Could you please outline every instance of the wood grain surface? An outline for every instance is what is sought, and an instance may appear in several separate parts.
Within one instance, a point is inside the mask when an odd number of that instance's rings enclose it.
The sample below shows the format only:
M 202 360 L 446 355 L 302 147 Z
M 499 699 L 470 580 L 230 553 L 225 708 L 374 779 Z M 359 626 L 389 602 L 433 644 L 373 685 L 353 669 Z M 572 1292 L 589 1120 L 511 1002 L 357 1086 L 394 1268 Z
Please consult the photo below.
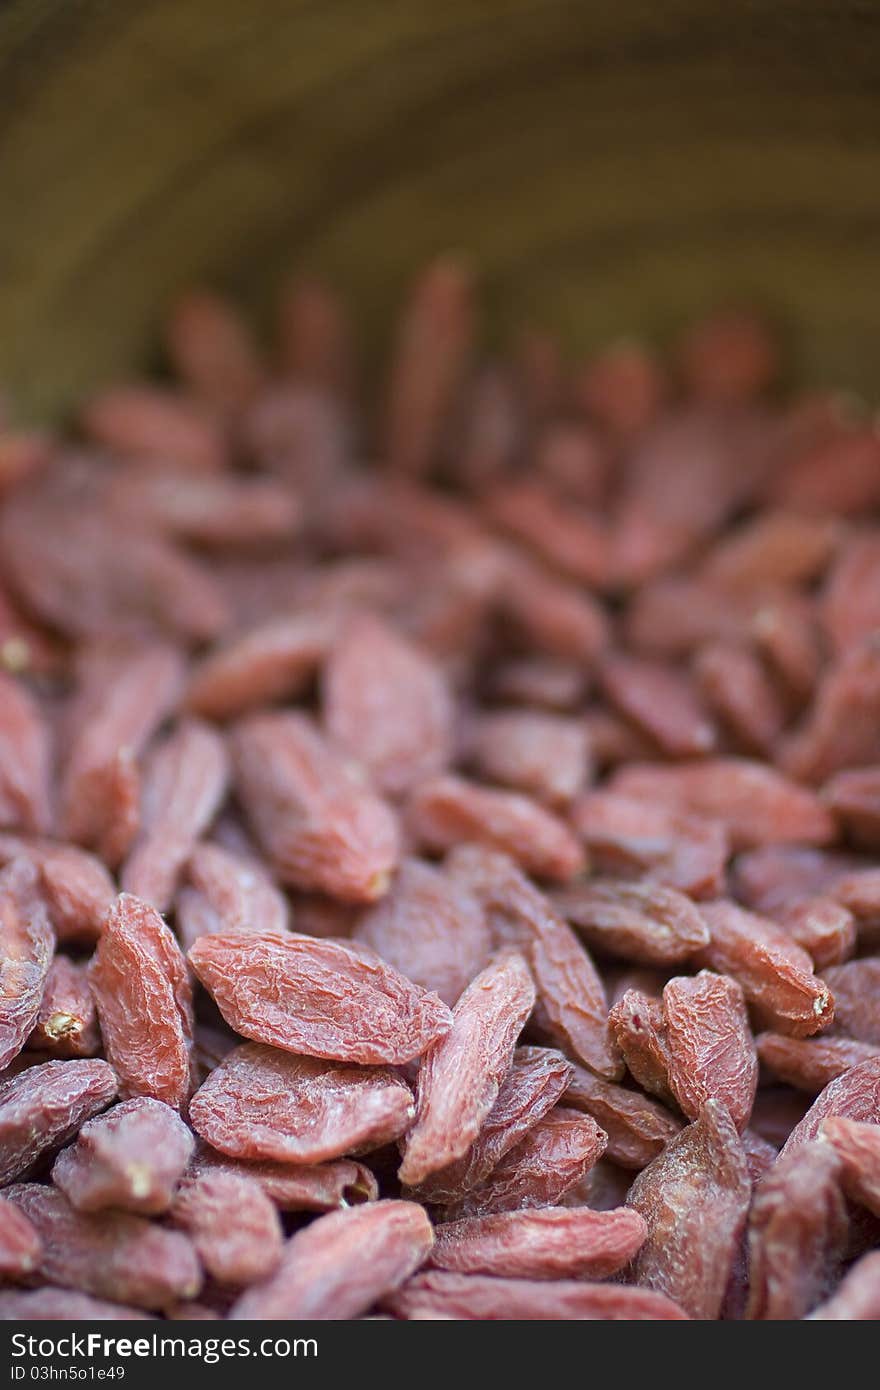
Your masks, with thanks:
M 438 248 L 464 247 L 483 276 L 495 334 L 524 319 L 557 327 L 574 352 L 623 332 L 664 336 L 685 316 L 723 297 L 757 298 L 789 322 L 806 375 L 880 394 L 880 6 L 870 0 L 334 0 L 7 0 L 0 9 L 0 383 L 32 414 L 59 412 L 85 385 L 128 372 L 153 354 L 157 314 L 175 289 L 196 277 L 231 287 L 263 313 L 280 275 L 297 266 L 324 271 L 351 295 L 359 310 L 369 358 L 377 361 L 389 312 L 414 266 Z

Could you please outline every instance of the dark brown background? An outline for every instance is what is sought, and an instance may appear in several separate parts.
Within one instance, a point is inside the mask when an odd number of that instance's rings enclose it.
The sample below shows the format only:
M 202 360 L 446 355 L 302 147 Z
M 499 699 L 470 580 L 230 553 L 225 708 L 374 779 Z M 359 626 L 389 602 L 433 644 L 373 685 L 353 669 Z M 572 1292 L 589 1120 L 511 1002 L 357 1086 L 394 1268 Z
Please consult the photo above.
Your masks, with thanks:
M 33 411 L 62 407 L 84 384 L 122 372 L 151 353 L 158 308 L 176 287 L 196 276 L 217 280 L 264 308 L 279 273 L 297 263 L 326 271 L 355 297 L 370 347 L 381 347 L 381 326 L 411 267 L 438 248 L 464 246 L 484 273 L 497 332 L 513 318 L 538 318 L 559 327 L 574 348 L 626 330 L 664 334 L 684 315 L 727 294 L 758 296 L 793 322 L 806 374 L 877 393 L 880 375 L 880 3 L 859 0 L 378 0 L 8 0 L 0 6 L 0 379 Z

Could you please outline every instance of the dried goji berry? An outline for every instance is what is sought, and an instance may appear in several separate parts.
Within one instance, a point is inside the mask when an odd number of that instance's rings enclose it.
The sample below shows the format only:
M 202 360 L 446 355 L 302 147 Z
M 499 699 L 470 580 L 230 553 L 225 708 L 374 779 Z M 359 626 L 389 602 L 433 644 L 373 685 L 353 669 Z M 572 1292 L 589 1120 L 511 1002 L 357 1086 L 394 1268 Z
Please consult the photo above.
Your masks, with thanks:
M 171 461 L 185 470 L 212 471 L 221 468 L 225 460 L 221 434 L 209 412 L 192 400 L 168 390 L 139 384 L 112 386 L 91 399 L 82 412 L 82 423 L 88 434 L 99 444 L 122 455 L 165 462 Z
M 836 1036 L 822 1036 L 810 1038 L 794 1038 L 776 1033 L 768 1032 L 759 1035 L 756 1041 L 759 1059 L 763 1068 L 778 1080 L 815 1095 L 850 1068 L 873 1056 L 880 1056 L 880 1046 Z
M 757 655 L 747 647 L 731 644 L 715 643 L 703 647 L 697 656 L 694 667 L 696 680 L 706 704 L 744 750 L 770 755 L 786 723 L 786 713 L 782 699 Z
M 665 1145 L 682 1127 L 681 1122 L 667 1109 L 642 1093 L 598 1078 L 578 1066 L 564 1096 L 565 1106 L 583 1110 L 592 1116 L 607 1135 L 606 1157 L 626 1169 L 641 1170 L 660 1153 Z
M 616 771 L 611 782 L 611 791 L 630 797 L 655 800 L 682 811 L 720 820 L 727 828 L 735 848 L 781 843 L 823 845 L 833 840 L 835 832 L 830 813 L 813 793 L 768 766 L 744 759 L 724 758 L 693 762 L 669 768 L 651 765 L 635 765 Z
M 219 735 L 207 726 L 193 720 L 183 722 L 148 758 L 143 777 L 139 837 L 122 869 L 121 881 L 124 891 L 140 898 L 163 912 L 170 906 L 178 876 L 201 834 L 208 828 L 225 796 L 228 779 L 228 761 L 225 746 Z
M 792 775 L 804 781 L 819 783 L 842 770 L 880 761 L 880 648 L 875 637 L 870 637 L 848 649 L 825 669 L 804 725 L 788 742 L 781 761 Z
M 826 583 L 820 602 L 820 612 L 823 626 L 835 651 L 841 654 L 872 636 L 880 624 L 880 602 L 877 597 L 880 580 L 880 544 L 875 530 L 862 534 L 850 534 L 840 551 Z
M 582 791 L 589 778 L 590 765 L 588 732 L 584 722 L 554 713 L 530 709 L 510 709 L 482 715 L 476 722 L 467 741 L 467 757 L 483 778 L 528 794 L 551 806 L 565 806 Z
M 752 1205 L 749 1226 L 749 1297 L 747 1317 L 768 1320 L 791 1320 L 803 1317 L 826 1295 L 844 1258 L 848 1227 L 846 1208 L 839 1182 L 842 1163 L 830 1145 L 810 1142 L 782 1155 L 758 1184 Z
M 121 894 L 109 913 L 89 971 L 106 1052 L 119 1076 L 122 1096 L 150 1096 L 179 1108 L 186 1101 L 190 1088 L 190 1053 L 193 1027 L 191 986 L 185 960 L 171 931 L 152 907 L 129 894 Z
M 186 867 L 190 885 L 180 890 L 175 903 L 175 921 L 178 934 L 185 949 L 189 948 L 199 935 L 239 931 L 261 931 L 284 932 L 289 924 L 290 912 L 287 900 L 259 859 L 232 851 L 214 843 L 202 843 L 194 850 Z
M 631 1260 L 647 1237 L 647 1227 L 641 1215 L 624 1207 L 602 1213 L 588 1208 L 549 1207 L 542 1209 L 507 1212 L 446 1223 L 438 1228 L 429 1263 L 434 1267 L 470 1274 L 475 1273 L 510 1278 L 537 1279 L 602 1278 L 616 1273 Z
M 484 498 L 483 509 L 488 521 L 534 552 L 545 563 L 577 583 L 592 587 L 606 585 L 609 575 L 608 533 L 605 525 L 586 510 L 556 496 L 554 491 L 539 481 L 508 481 Z
M 648 1225 L 648 1238 L 630 1268 L 633 1281 L 675 1299 L 694 1319 L 717 1319 L 748 1211 L 751 1186 L 745 1154 L 729 1113 L 721 1102 L 708 1099 L 701 1108 L 699 1118 L 670 1141 L 663 1153 L 637 1176 L 626 1202 L 642 1214 Z
M 498 945 L 512 945 L 526 953 L 537 990 L 537 1008 L 534 1023 L 540 1033 L 602 1075 L 617 1080 L 622 1069 L 608 1034 L 608 1011 L 604 987 L 592 961 L 567 924 L 556 914 L 547 898 L 536 889 L 507 856 L 476 845 L 459 846 L 449 857 L 449 870 L 476 895 L 486 911 L 491 931 Z
M 176 1184 L 185 1170 L 194 1150 L 194 1137 L 173 1108 L 149 1097 L 139 1097 L 122 1103 L 82 1126 L 75 1143 L 61 1152 L 55 1162 L 51 1177 L 75 1208 L 86 1213 L 112 1207 L 152 1215 L 168 1210 Z
M 36 702 L 22 682 L 0 670 L 0 825 L 30 833 L 47 833 L 51 818 L 50 795 L 50 746 L 48 726 Z
M 637 796 L 623 796 L 603 789 L 586 794 L 573 808 L 573 820 L 597 866 L 612 873 L 646 873 L 654 880 L 697 898 L 716 896 L 723 889 L 725 864 L 729 853 L 728 835 L 720 820 L 685 813 Z
M 45 908 L 37 893 L 37 874 L 27 860 L 13 860 L 0 874 L 0 1025 L 0 1069 L 6 1066 L 20 1051 L 37 1021 L 54 948 L 54 938 Z
M 749 913 L 730 902 L 720 900 L 704 906 L 703 914 L 710 930 L 710 943 L 700 952 L 699 961 L 713 970 L 731 975 L 741 985 L 747 999 L 770 1027 L 797 1037 L 810 1035 L 828 1026 L 834 1017 L 834 999 L 825 982 L 814 974 L 812 961 L 806 952 L 770 921 Z
M 865 956 L 858 959 L 827 968 L 822 975 L 834 995 L 835 1003 L 835 1031 L 862 1042 L 880 1046 L 880 956 Z
M 818 895 L 790 905 L 777 912 L 775 919 L 792 940 L 809 954 L 817 971 L 844 961 L 855 951 L 857 933 L 855 919 L 849 910 L 831 897 Z
M 774 383 L 780 368 L 779 345 L 769 324 L 755 313 L 744 308 L 717 312 L 691 325 L 679 341 L 676 356 L 679 371 L 689 392 L 700 399 L 721 404 L 733 404 L 746 401 L 763 392 Z
M 355 1318 L 399 1286 L 425 1261 L 433 1243 L 433 1232 L 425 1211 L 413 1202 L 383 1201 L 317 1218 L 288 1241 L 275 1275 L 245 1293 L 229 1314 L 234 1319 L 326 1319 Z
M 367 1065 L 400 1064 L 419 1056 L 450 1029 L 451 1015 L 438 996 L 423 991 L 362 945 L 356 951 L 343 943 L 291 934 L 258 932 L 241 935 L 228 933 L 198 938 L 188 956 L 198 977 L 212 995 L 226 1021 L 241 1035 L 292 1052 Z
M 846 1119 L 872 1124 L 880 1124 L 880 1056 L 874 1056 L 850 1068 L 828 1084 L 819 1095 L 798 1124 L 794 1126 L 780 1153 L 787 1154 L 818 1137 L 822 1123 L 829 1116 L 840 1116 Z
M 816 1307 L 809 1315 L 810 1320 L 877 1320 L 880 1315 L 880 1251 L 863 1256 L 847 1273 L 830 1299 Z
M 674 1104 L 669 1078 L 670 1057 L 662 1006 L 659 1000 L 638 989 L 625 990 L 610 1009 L 609 1020 L 612 1037 L 634 1079 L 645 1089 L 666 1103 Z
M 591 1117 L 557 1105 L 530 1128 L 518 1144 L 507 1152 L 483 1181 L 469 1190 L 458 1203 L 447 1208 L 448 1220 L 454 1220 L 528 1208 L 553 1207 L 569 1189 L 578 1184 L 601 1157 L 607 1144 L 607 1136 Z
M 63 1143 L 78 1131 L 83 1122 L 108 1106 L 117 1093 L 117 1079 L 106 1062 L 95 1058 L 69 1061 L 54 1061 L 32 1066 L 0 1084 L 0 1183 L 5 1183 L 27 1172 L 41 1154 Z
M 403 795 L 424 779 L 442 771 L 451 759 L 453 748 L 453 702 L 442 670 L 377 616 L 365 614 L 352 617 L 341 628 L 323 671 L 323 702 L 326 727 L 333 741 L 366 769 L 378 790 L 393 796 Z
M 117 822 L 126 797 L 134 796 L 136 813 L 138 794 L 128 786 L 137 757 L 178 698 L 182 673 L 179 655 L 170 648 L 152 644 L 128 656 L 102 655 L 89 666 L 72 715 L 74 724 L 61 787 L 61 824 L 64 836 L 90 848 L 96 847 L 113 868 L 129 847 L 137 826 L 123 814 L 124 830 L 121 836 Z
M 840 1180 L 847 1195 L 855 1202 L 868 1208 L 876 1216 L 880 1216 L 880 1124 L 859 1122 L 832 1114 L 820 1124 L 819 1137 L 831 1144 L 841 1163 Z
M 173 368 L 192 391 L 208 404 L 224 412 L 234 411 L 249 403 L 263 381 L 264 369 L 258 347 L 243 318 L 226 299 L 207 290 L 194 288 L 179 296 L 168 313 L 165 326 L 166 348 Z
M 601 681 L 609 701 L 653 740 L 670 758 L 702 755 L 715 749 L 717 738 L 713 724 L 686 672 L 658 662 L 615 652 L 606 656 L 600 666 Z
M 399 1174 L 401 1181 L 411 1186 L 466 1155 L 498 1098 L 500 1085 L 510 1067 L 516 1040 L 535 1003 L 535 986 L 523 957 L 510 951 L 500 954 L 471 982 L 452 1011 L 452 1028 L 423 1057 L 417 1079 L 415 1120 L 405 1142 Z
M 251 626 L 245 633 L 234 636 L 208 654 L 193 668 L 185 696 L 186 705 L 197 714 L 214 719 L 229 719 L 285 697 L 291 697 L 307 686 L 330 649 L 337 623 L 333 613 L 319 610 L 268 619 Z
M 757 1087 L 758 1061 L 748 1019 L 743 991 L 735 980 L 703 970 L 693 977 L 677 977 L 668 981 L 663 991 L 663 1015 L 668 1063 L 668 1085 L 681 1110 L 695 1120 L 704 1101 L 713 1098 L 724 1104 L 738 1130 L 742 1131 L 749 1121 Z
M 219 1283 L 241 1287 L 256 1283 L 271 1276 L 280 1262 L 283 1245 L 282 1227 L 276 1209 L 257 1181 L 246 1177 L 222 1172 L 201 1174 L 184 1180 L 174 1196 L 169 1215 L 173 1224 L 187 1232 L 207 1273 Z
M 236 727 L 232 743 L 237 789 L 261 845 L 284 881 L 351 901 L 373 901 L 385 893 L 400 852 L 396 818 L 388 805 L 371 792 L 303 714 L 293 713 L 257 714 Z
M 873 850 L 880 848 L 880 765 L 842 771 L 832 778 L 823 789 L 823 795 L 837 818 L 843 831 L 852 842 L 862 848 Z
M 737 588 L 760 589 L 766 586 L 808 583 L 821 576 L 843 537 L 841 525 L 835 518 L 807 515 L 792 511 L 766 511 L 741 524 L 715 546 L 702 570 L 709 582 Z
M 359 918 L 352 938 L 369 946 L 386 961 L 417 984 L 437 994 L 451 1007 L 487 962 L 492 942 L 482 909 L 472 895 L 450 875 L 418 859 L 404 860 L 386 896 Z M 300 913 L 296 922 L 302 926 Z
M 72 1321 L 151 1320 L 151 1315 L 139 1309 L 96 1298 L 69 1288 L 47 1286 L 32 1290 L 3 1290 L 0 1294 L 0 1320 L 21 1321 Z
M 584 853 L 576 838 L 566 825 L 531 798 L 517 793 L 487 787 L 448 775 L 423 781 L 416 790 L 408 808 L 408 828 L 418 841 L 434 851 L 446 851 L 463 842 L 474 842 L 508 854 L 534 877 L 564 880 L 570 879 L 584 867 Z
M 631 882 L 594 878 L 554 892 L 552 900 L 557 909 L 585 938 L 591 947 L 633 961 L 650 965 L 674 964 L 687 959 L 709 942 L 709 932 L 698 909 L 684 894 L 652 882 Z
M 0 1276 L 4 1279 L 16 1279 L 33 1273 L 38 1267 L 42 1252 L 42 1242 L 36 1230 L 25 1214 L 17 1206 L 0 1196 Z
M 419 476 L 429 471 L 435 459 L 446 413 L 470 354 L 474 330 L 471 277 L 464 267 L 449 257 L 432 261 L 415 283 L 399 324 L 397 341 L 391 369 L 387 421 L 387 457 L 392 468 L 401 473 Z
M 380 1145 L 400 1137 L 412 1120 L 415 1108 L 409 1087 L 391 1071 L 342 1066 L 306 1056 L 300 1057 L 255 1043 L 246 1043 L 230 1052 L 211 1073 L 189 1103 L 190 1120 L 197 1132 L 217 1150 L 241 1159 L 269 1159 L 311 1164 Z
M 255 1181 L 281 1211 L 324 1211 L 346 1207 L 378 1199 L 378 1188 L 374 1175 L 363 1164 L 348 1160 L 338 1160 L 318 1165 L 302 1165 L 269 1160 L 243 1161 L 216 1154 L 206 1149 L 198 1154 L 190 1171 L 194 1174 L 221 1172 L 244 1176 Z
M 461 1274 L 445 1271 L 429 1271 L 410 1280 L 385 1303 L 399 1319 L 440 1318 L 468 1320 L 681 1320 L 688 1316 L 679 1305 L 663 1295 L 647 1289 L 628 1287 L 617 1283 L 602 1284 L 583 1281 L 536 1281 Z
M 95 1055 L 101 1050 L 95 1004 L 90 987 L 86 967 L 58 954 L 51 962 L 46 978 L 41 1002 L 34 1027 L 28 1039 L 28 1046 L 56 1057 L 86 1057 Z
M 5 1196 L 18 1205 L 35 1227 L 43 1243 L 39 1271 L 44 1280 L 77 1289 L 100 1298 L 113 1299 L 148 1309 L 162 1309 L 182 1298 L 193 1298 L 199 1291 L 203 1280 L 199 1263 L 190 1241 L 179 1232 L 173 1232 L 133 1214 L 120 1212 L 85 1214 L 76 1211 L 59 1190 L 24 1182 L 7 1188 Z
M 318 278 L 299 276 L 283 289 L 279 300 L 278 323 L 278 352 L 283 370 L 291 378 L 343 394 L 351 387 L 352 357 L 351 330 L 347 309 L 334 289 Z

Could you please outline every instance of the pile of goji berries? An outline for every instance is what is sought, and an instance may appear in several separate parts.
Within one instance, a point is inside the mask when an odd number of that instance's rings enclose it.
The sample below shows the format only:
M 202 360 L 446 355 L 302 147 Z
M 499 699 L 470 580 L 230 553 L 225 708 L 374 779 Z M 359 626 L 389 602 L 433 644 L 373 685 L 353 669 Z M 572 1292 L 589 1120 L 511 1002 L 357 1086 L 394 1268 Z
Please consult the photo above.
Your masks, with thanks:
M 402 310 L 385 387 L 370 403 L 346 311 L 325 286 L 300 280 L 283 296 L 271 360 L 225 300 L 195 291 L 173 306 L 164 333 L 176 383 L 113 385 L 85 401 L 67 435 L 0 427 L 0 1171 L 0 1317 L 23 1318 L 880 1319 L 880 434 L 864 408 L 841 394 L 786 389 L 775 335 L 752 313 L 723 312 L 691 328 L 664 359 L 629 341 L 572 366 L 545 333 L 524 331 L 504 358 L 485 355 L 470 274 L 450 258 L 427 267 Z

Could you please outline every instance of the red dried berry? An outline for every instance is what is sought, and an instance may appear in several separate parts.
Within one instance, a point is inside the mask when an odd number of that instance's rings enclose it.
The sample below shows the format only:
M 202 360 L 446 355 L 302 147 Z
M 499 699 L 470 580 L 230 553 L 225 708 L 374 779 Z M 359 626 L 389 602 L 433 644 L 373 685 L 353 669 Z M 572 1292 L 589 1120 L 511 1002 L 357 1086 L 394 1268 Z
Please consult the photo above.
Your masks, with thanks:
M 324 668 L 323 695 L 325 722 L 330 738 L 366 769 L 377 789 L 391 796 L 403 796 L 424 779 L 441 771 L 450 761 L 453 749 L 453 702 L 442 670 L 375 615 L 362 614 L 343 625 Z
M 844 1258 L 848 1229 L 847 1213 L 839 1182 L 842 1163 L 829 1144 L 807 1143 L 781 1156 L 756 1187 L 749 1223 L 749 1296 L 747 1316 L 758 1320 L 795 1320 L 803 1317 L 827 1295 Z
M 836 1289 L 832 1297 L 813 1310 L 809 1316 L 811 1320 L 877 1320 L 880 1315 L 880 1251 L 863 1256 L 848 1272 Z
M 190 1054 L 193 1027 L 191 986 L 185 960 L 172 933 L 154 909 L 130 895 L 122 893 L 109 913 L 89 971 L 106 1051 L 119 1077 L 122 1096 L 149 1096 L 180 1109 L 190 1092 Z
M 378 1147 L 399 1137 L 414 1118 L 413 1098 L 408 1086 L 391 1071 L 345 1067 L 310 1057 L 300 1057 L 252 1042 L 233 1049 L 214 1069 L 189 1103 L 190 1120 L 197 1132 L 215 1148 L 234 1157 L 312 1164 L 353 1152 Z
M 556 914 L 549 902 L 505 855 L 474 845 L 458 847 L 449 857 L 448 866 L 453 875 L 473 893 L 485 909 L 491 932 L 499 946 L 512 945 L 526 954 L 537 991 L 537 1008 L 533 1022 L 544 1037 L 566 1050 L 601 1075 L 617 1080 L 621 1072 L 620 1060 L 610 1042 L 608 1030 L 608 1008 L 603 984 L 591 959 L 566 923 Z
M 693 977 L 677 977 L 667 982 L 663 992 L 663 1015 L 668 1061 L 668 1085 L 681 1110 L 692 1119 L 696 1119 L 704 1102 L 711 1098 L 723 1102 L 739 1132 L 744 1130 L 750 1118 L 758 1082 L 758 1061 L 748 1019 L 743 991 L 735 980 L 703 970 Z
M 231 1310 L 231 1319 L 354 1319 L 399 1286 L 425 1261 L 433 1243 L 433 1232 L 425 1211 L 413 1202 L 384 1201 L 320 1217 L 288 1240 L 275 1275 L 247 1292 Z
M 88 666 L 72 717 L 74 725 L 62 780 L 60 817 L 63 836 L 88 848 L 96 848 L 112 868 L 127 853 L 137 828 L 138 783 L 136 779 L 136 760 L 178 698 L 182 675 L 178 652 L 164 646 L 150 645 L 129 656 L 101 655 Z
M 535 987 L 525 961 L 515 952 L 504 952 L 493 960 L 471 983 L 454 1007 L 451 1030 L 427 1052 L 420 1065 L 417 1081 L 415 1120 L 405 1142 L 399 1176 L 407 1186 L 422 1182 L 428 1175 L 444 1169 L 467 1153 L 498 1098 L 500 1086 L 511 1064 L 516 1040 L 535 1003 Z
M 27 860 L 14 860 L 0 874 L 0 1031 L 0 1069 L 4 1068 L 20 1051 L 37 1021 L 54 948 L 54 939 L 45 908 L 37 893 L 37 875 Z
M 709 942 L 709 932 L 698 909 L 684 894 L 652 882 L 630 882 L 595 878 L 555 892 L 552 900 L 557 909 L 585 938 L 591 947 L 628 960 L 649 965 L 674 964 L 687 959 Z
M 584 868 L 583 849 L 565 824 L 530 798 L 517 793 L 488 788 L 448 775 L 420 783 L 409 805 L 407 821 L 411 834 L 431 851 L 442 852 L 464 842 L 473 842 L 509 854 L 527 872 L 537 877 L 566 881 Z
M 871 1124 L 880 1124 L 880 1057 L 872 1057 L 849 1069 L 826 1086 L 800 1121 L 793 1127 L 780 1153 L 787 1154 L 818 1137 L 822 1123 L 829 1115 Z
M 573 807 L 573 820 L 597 866 L 611 873 L 647 874 L 653 880 L 698 898 L 715 896 L 723 889 L 725 864 L 729 854 L 728 835 L 720 820 L 685 813 L 637 796 L 625 796 L 603 790 L 589 793 Z
M 558 1207 L 511 1212 L 447 1223 L 438 1228 L 429 1263 L 434 1267 L 469 1274 L 485 1274 L 505 1278 L 540 1279 L 603 1278 L 618 1272 L 631 1260 L 647 1237 L 647 1227 L 640 1214 L 622 1207 L 609 1212 Z
M 655 1095 L 665 1103 L 674 1104 L 669 1078 L 670 1062 L 669 1048 L 663 1011 L 660 1001 L 638 989 L 631 988 L 624 991 L 612 1006 L 609 1016 L 611 1035 L 633 1078 L 646 1090 Z
M 271 1276 L 280 1262 L 283 1248 L 283 1232 L 276 1209 L 259 1184 L 247 1177 L 218 1172 L 186 1178 L 176 1192 L 169 1214 L 173 1224 L 187 1232 L 208 1275 L 220 1284 L 241 1287 L 256 1283 Z
M 87 1213 L 114 1207 L 151 1216 L 166 1211 L 170 1205 L 176 1184 L 184 1172 L 194 1151 L 194 1137 L 174 1109 L 150 1097 L 139 1097 L 122 1103 L 82 1126 L 75 1143 L 58 1154 L 51 1177 L 76 1209 Z
M 4 1279 L 16 1279 L 33 1274 L 38 1267 L 42 1253 L 42 1242 L 35 1228 L 24 1213 L 13 1203 L 0 1196 L 0 1276 Z
M 378 1187 L 374 1176 L 364 1165 L 350 1160 L 339 1160 L 319 1165 L 301 1165 L 269 1160 L 248 1161 L 235 1160 L 206 1149 L 198 1154 L 190 1171 L 191 1175 L 220 1172 L 243 1176 L 255 1181 L 281 1211 L 324 1211 L 346 1207 L 378 1199 Z
M 19 1206 L 37 1230 L 43 1246 L 39 1272 L 44 1280 L 77 1289 L 100 1298 L 113 1299 L 148 1309 L 162 1309 L 181 1299 L 197 1296 L 203 1279 L 194 1249 L 186 1237 L 130 1213 L 110 1212 L 88 1215 L 77 1212 L 59 1190 L 23 1182 L 9 1187 L 4 1195 Z
M 429 1271 L 413 1278 L 385 1303 L 396 1317 L 405 1319 L 436 1318 L 463 1320 L 684 1320 L 688 1315 L 669 1298 L 649 1290 L 629 1287 L 614 1283 L 600 1284 L 583 1281 L 535 1281 L 460 1274 L 447 1271 Z
M 29 1047 L 59 1058 L 95 1056 L 101 1045 L 96 1010 L 85 965 L 74 962 L 69 957 L 58 955 L 52 961 L 47 974 L 41 1002 L 35 1025 L 28 1039 Z
M 321 891 L 347 901 L 370 902 L 384 895 L 400 852 L 396 820 L 390 808 L 365 786 L 304 715 L 292 713 L 256 715 L 237 726 L 232 741 L 237 789 L 260 843 L 283 881 L 304 889 Z
M 47 833 L 51 818 L 50 795 L 50 743 L 48 727 L 35 700 L 20 681 L 0 670 L 0 825 L 32 834 Z
M 358 919 L 352 939 L 367 945 L 387 962 L 424 989 L 432 990 L 452 1008 L 469 983 L 487 963 L 491 945 L 490 933 L 481 906 L 453 877 L 418 859 L 404 860 L 386 896 Z
M 531 796 L 552 807 L 566 806 L 583 790 L 589 779 L 590 767 L 589 737 L 586 726 L 582 720 L 533 709 L 511 709 L 482 715 L 476 722 L 467 742 L 467 759 L 487 781 L 501 784 Z
M 699 1118 L 670 1141 L 663 1153 L 637 1176 L 626 1201 L 646 1219 L 649 1235 L 632 1265 L 632 1281 L 676 1300 L 693 1318 L 717 1319 L 748 1211 L 751 1186 L 745 1154 L 729 1113 L 721 1102 L 708 1099 L 701 1108 Z
M 834 999 L 825 982 L 814 974 L 811 958 L 773 923 L 745 911 L 732 903 L 723 900 L 703 906 L 703 914 L 710 931 L 710 944 L 699 954 L 699 962 L 714 970 L 731 975 L 741 985 L 746 998 L 770 1027 L 794 1036 L 808 1036 L 828 1026 L 834 1017 Z
M 143 780 L 139 837 L 121 871 L 122 889 L 147 902 L 163 913 L 170 907 L 179 874 L 201 835 L 209 826 L 226 795 L 228 779 L 228 759 L 224 743 L 212 729 L 194 720 L 183 722 L 148 758 Z
M 429 1204 L 447 1205 L 455 1202 L 487 1178 L 500 1161 L 553 1107 L 563 1094 L 575 1068 L 558 1051 L 534 1047 L 517 1047 L 511 1065 L 500 1085 L 495 1103 L 484 1121 L 474 1142 L 462 1157 L 447 1166 L 428 1175 L 410 1195 Z
M 242 935 L 225 933 L 198 938 L 188 956 L 198 977 L 212 995 L 226 1021 L 241 1035 L 291 1052 L 366 1065 L 401 1064 L 419 1056 L 450 1029 L 452 1016 L 439 998 L 420 989 L 366 948 L 292 934 L 257 932 Z
M 604 657 L 600 669 L 601 681 L 609 701 L 653 740 L 670 757 L 700 756 L 714 750 L 717 740 L 715 729 L 687 673 L 655 661 L 616 653 Z
M 657 1156 L 682 1127 L 681 1122 L 667 1109 L 642 1093 L 599 1079 L 583 1068 L 577 1067 L 564 1096 L 565 1106 L 585 1110 L 607 1134 L 606 1157 L 627 1170 L 641 1170 Z
M 295 696 L 309 684 L 330 649 L 337 626 L 337 620 L 330 609 L 271 618 L 250 627 L 245 633 L 234 636 L 205 656 L 192 670 L 185 697 L 187 708 L 207 718 L 222 720 L 236 717 L 262 705 Z
M 778 843 L 822 845 L 834 840 L 834 821 L 819 799 L 811 792 L 764 765 L 744 759 L 725 758 L 675 766 L 633 765 L 616 772 L 610 789 L 625 796 L 653 800 L 682 811 L 719 820 L 726 826 L 735 849 Z
M 770 1032 L 759 1035 L 756 1041 L 759 1059 L 763 1068 L 778 1080 L 814 1095 L 818 1094 L 833 1080 L 851 1068 L 874 1056 L 880 1056 L 880 1046 L 835 1036 L 824 1036 L 809 1038 L 794 1038 Z
M 117 1079 L 110 1067 L 102 1060 L 83 1059 L 68 1061 L 54 1061 L 32 1066 L 0 1084 L 0 1183 L 5 1183 L 27 1172 L 42 1153 L 63 1143 L 78 1131 L 82 1124 L 109 1104 L 117 1093 Z
M 458 1203 L 447 1208 L 448 1220 L 454 1220 L 528 1208 L 542 1208 L 555 1206 L 567 1191 L 579 1183 L 603 1155 L 608 1138 L 591 1117 L 558 1105 L 532 1126 L 518 1144 L 507 1152 L 483 1181 L 469 1190 Z
M 833 1115 L 820 1123 L 819 1138 L 828 1142 L 833 1148 L 841 1163 L 840 1178 L 844 1190 L 851 1200 L 866 1208 L 880 1218 L 880 1124 L 864 1123 Z

